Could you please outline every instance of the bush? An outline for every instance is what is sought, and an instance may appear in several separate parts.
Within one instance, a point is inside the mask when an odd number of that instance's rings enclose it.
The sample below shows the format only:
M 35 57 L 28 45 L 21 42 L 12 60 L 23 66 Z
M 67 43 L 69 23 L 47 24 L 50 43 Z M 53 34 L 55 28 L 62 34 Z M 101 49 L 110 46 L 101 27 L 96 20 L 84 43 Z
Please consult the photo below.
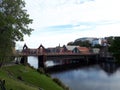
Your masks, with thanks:
M 39 88 L 39 90 L 45 90 L 43 88 Z
M 22 77 L 20 76 L 18 76 L 17 79 L 23 81 Z
M 63 90 L 70 90 L 69 87 L 65 86 L 58 78 L 53 78 L 53 81 L 63 88 L 65 89 Z
M 38 68 L 37 71 L 42 74 L 45 74 L 45 72 L 43 68 Z
M 0 80 L 0 86 L 1 90 L 6 90 L 5 85 L 5 80 Z
M 46 76 L 51 78 L 51 75 L 48 73 L 46 73 Z

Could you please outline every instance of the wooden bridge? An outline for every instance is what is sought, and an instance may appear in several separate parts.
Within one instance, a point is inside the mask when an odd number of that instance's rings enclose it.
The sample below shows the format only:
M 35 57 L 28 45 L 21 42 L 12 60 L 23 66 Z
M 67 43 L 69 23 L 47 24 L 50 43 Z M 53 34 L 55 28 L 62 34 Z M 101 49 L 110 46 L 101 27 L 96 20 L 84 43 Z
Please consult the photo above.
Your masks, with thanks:
M 90 50 L 84 47 L 83 48 L 81 46 L 80 48 L 76 47 L 75 48 L 73 51 L 71 51 L 64 46 L 62 47 L 59 46 L 54 48 L 47 48 L 47 49 L 43 47 L 45 46 L 41 45 L 38 48 L 34 49 L 28 48 L 26 44 L 23 47 L 23 49 L 21 53 L 18 53 L 18 57 L 20 57 L 19 59 L 21 63 L 25 63 L 23 64 L 27 63 L 27 60 L 29 56 L 34 56 L 38 58 L 38 67 L 46 67 L 45 64 L 46 61 L 51 61 L 51 60 L 56 62 L 59 61 L 61 62 L 59 63 L 63 63 L 60 65 L 71 64 L 85 62 L 91 62 L 95 63 L 97 60 L 97 62 L 104 61 L 108 61 L 108 59 L 111 63 L 112 62 L 116 60 L 111 60 L 109 59 L 113 59 L 113 57 L 106 57 L 106 55 L 103 57 L 101 57 L 100 53 L 96 54 L 89 51 Z M 80 52 L 79 49 L 82 48 L 82 50 Z
M 21 57 L 21 63 L 27 63 L 27 60 L 28 56 L 33 56 L 38 57 L 38 67 L 45 67 L 45 62 L 51 60 L 57 61 L 58 60 L 63 64 L 61 65 L 66 64 L 71 64 L 77 62 L 75 63 L 85 61 L 87 62 L 92 61 L 98 61 L 99 55 L 100 54 L 94 54 L 89 52 L 82 54 L 84 53 L 79 53 L 71 52 L 67 50 L 65 49 L 67 48 L 62 48 L 62 52 L 61 53 L 61 48 L 59 47 L 58 49 L 57 47 L 54 53 L 53 52 L 49 52 L 49 50 L 45 49 L 42 45 L 38 46 L 40 47 L 36 49 L 32 49 L 28 48 L 26 44 L 23 46 L 23 48 L 22 52 L 17 55 Z
M 45 62 L 51 60 L 55 61 L 59 60 L 62 64 L 62 65 L 66 64 L 70 64 L 84 62 L 93 62 L 98 61 L 99 57 L 99 54 L 91 54 L 93 53 L 85 54 L 71 53 L 46 53 L 42 54 L 20 54 L 19 56 L 23 57 L 21 59 L 21 63 L 25 63 L 23 64 L 27 63 L 28 56 L 33 56 L 38 57 L 38 67 L 46 67 L 45 64 Z

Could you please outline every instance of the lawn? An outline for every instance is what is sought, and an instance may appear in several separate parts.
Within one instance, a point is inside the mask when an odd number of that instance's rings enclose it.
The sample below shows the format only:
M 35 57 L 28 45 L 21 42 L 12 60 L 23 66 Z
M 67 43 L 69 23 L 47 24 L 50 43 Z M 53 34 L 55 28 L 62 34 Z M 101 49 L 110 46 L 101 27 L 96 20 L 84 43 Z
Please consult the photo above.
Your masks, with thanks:
M 16 65 L 12 66 L 2 67 L 0 70 L 0 79 L 4 79 L 5 81 L 5 86 L 7 90 L 13 89 L 14 90 L 39 90 L 39 88 L 42 88 L 44 90 L 64 90 L 54 82 L 53 81 L 52 79 L 43 74 L 38 73 L 37 70 L 31 68 L 27 66 L 19 65 Z

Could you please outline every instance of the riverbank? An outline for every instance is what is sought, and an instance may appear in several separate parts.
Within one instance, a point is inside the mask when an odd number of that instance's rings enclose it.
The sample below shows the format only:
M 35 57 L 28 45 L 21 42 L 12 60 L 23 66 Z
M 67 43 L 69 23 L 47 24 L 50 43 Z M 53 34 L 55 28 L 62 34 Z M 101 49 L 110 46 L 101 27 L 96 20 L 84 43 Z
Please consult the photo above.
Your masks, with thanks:
M 0 80 L 5 80 L 5 85 L 3 86 L 7 89 L 5 90 L 64 90 L 63 88 L 58 85 L 58 84 L 53 81 L 54 80 L 44 74 L 40 74 L 37 70 L 29 67 L 30 66 L 18 65 L 13 65 L 15 66 L 10 66 L 2 67 L 0 70 Z

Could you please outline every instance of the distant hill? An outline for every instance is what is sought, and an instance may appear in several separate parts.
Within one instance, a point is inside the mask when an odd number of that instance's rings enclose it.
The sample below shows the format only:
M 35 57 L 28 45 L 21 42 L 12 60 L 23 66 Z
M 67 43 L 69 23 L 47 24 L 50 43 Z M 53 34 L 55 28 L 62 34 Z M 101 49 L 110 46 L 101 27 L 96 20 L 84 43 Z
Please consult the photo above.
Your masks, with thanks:
M 94 37 L 84 37 L 76 39 L 74 42 L 70 42 L 66 45 L 76 45 L 88 47 L 94 46 L 98 45 L 97 46 L 99 45 L 100 46 L 105 46 L 109 44 L 111 44 L 112 40 L 113 40 L 113 36 L 109 36 L 111 37 L 98 38 Z
M 66 45 L 74 45 L 87 47 L 91 47 L 92 41 L 97 38 L 93 38 L 85 37 L 83 38 L 79 38 L 74 41 L 75 42 L 70 42 Z
M 98 39 L 94 37 L 82 37 L 84 38 L 79 38 L 74 41 L 74 42 L 83 41 L 89 41 L 91 44 L 94 39 Z

